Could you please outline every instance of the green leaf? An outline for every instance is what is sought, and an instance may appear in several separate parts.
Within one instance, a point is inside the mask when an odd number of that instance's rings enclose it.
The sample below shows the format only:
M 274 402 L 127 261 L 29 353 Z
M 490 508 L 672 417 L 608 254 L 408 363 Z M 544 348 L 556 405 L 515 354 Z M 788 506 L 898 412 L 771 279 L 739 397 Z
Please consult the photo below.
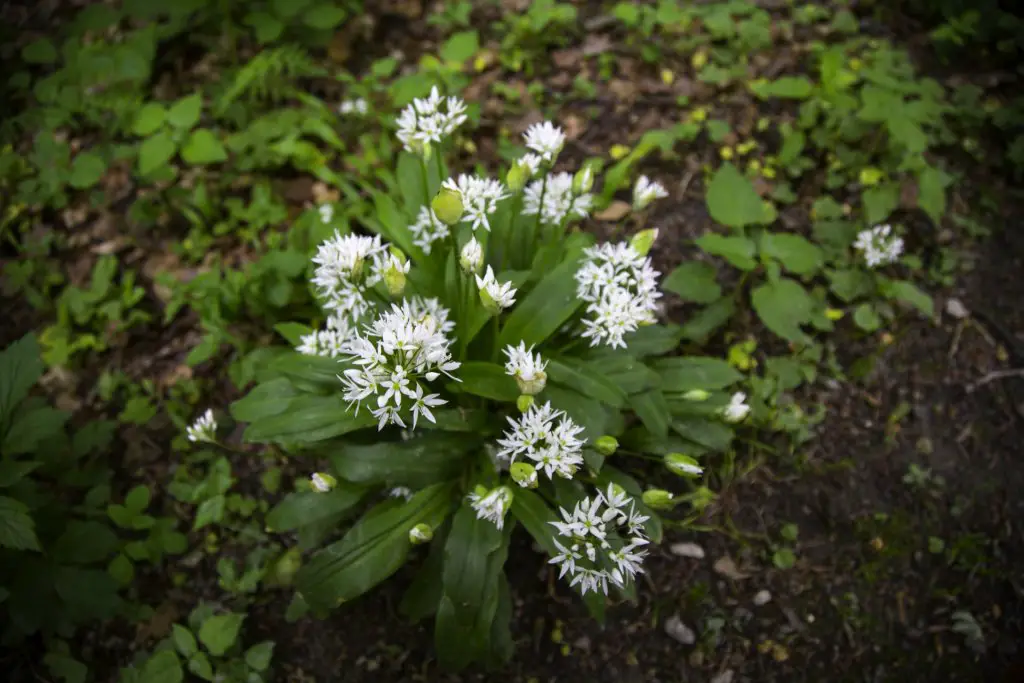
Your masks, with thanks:
M 8 497 L 0 496 L 0 546 L 17 550 L 41 550 L 36 534 L 34 522 L 28 513 L 28 508 L 17 500 Z
M 202 623 L 198 635 L 200 641 L 210 654 L 216 657 L 224 655 L 237 641 L 239 632 L 246 615 L 242 614 L 228 612 L 230 613 L 211 616 Z
M 698 417 L 676 417 L 672 423 L 672 429 L 686 440 L 696 444 L 704 449 L 711 451 L 726 451 L 731 445 L 734 435 L 733 429 L 719 421 L 714 421 Z
M 206 653 L 199 651 L 192 656 L 188 661 L 188 668 L 189 672 L 202 679 L 208 681 L 214 681 L 214 673 L 213 668 Z
M 313 328 L 308 325 L 292 322 L 274 324 L 274 330 L 278 332 L 292 347 L 299 346 L 303 337 L 313 332 Z
M 40 357 L 40 348 L 34 335 L 28 334 L 10 345 L 0 354 L 0 430 L 13 414 L 16 407 L 25 397 L 32 386 L 42 374 L 44 367 Z
M 366 489 L 340 480 L 333 490 L 323 493 L 313 491 L 295 492 L 288 495 L 268 513 L 265 520 L 268 530 L 280 533 L 291 531 L 331 519 L 344 513 L 360 502 L 366 493 Z
M 575 273 L 578 267 L 580 258 L 578 254 L 569 257 L 546 276 L 515 306 L 505 322 L 500 334 L 499 346 L 503 348 L 509 345 L 516 346 L 522 340 L 528 347 L 543 342 L 564 324 L 575 312 L 582 302 L 576 295 Z
M 56 48 L 51 41 L 45 38 L 40 38 L 22 47 L 21 56 L 26 63 L 33 64 L 51 64 L 57 61 L 58 57 L 58 53 Z
M 185 677 L 178 657 L 173 650 L 164 650 L 154 654 L 147 660 L 139 674 L 139 683 L 181 683 Z
M 253 28 L 255 32 L 256 40 L 263 45 L 277 40 L 285 29 L 285 24 L 270 13 L 261 11 L 253 11 L 248 14 L 245 19 L 245 23 Z
M 722 290 L 716 280 L 717 270 L 713 264 L 697 261 L 690 261 L 681 265 L 669 274 L 662 283 L 662 289 L 676 294 L 685 300 L 705 304 L 721 298 Z
M 14 485 L 42 464 L 40 461 L 21 461 L 7 460 L 0 462 L 0 488 L 6 488 Z
M 715 173 L 707 187 L 706 202 L 710 215 L 715 221 L 730 227 L 739 228 L 764 222 L 764 214 L 763 201 L 756 191 L 751 181 L 744 176 L 735 166 L 725 162 Z
M 662 390 L 668 392 L 684 392 L 696 389 L 711 391 L 725 388 L 742 380 L 744 376 L 724 360 L 710 357 L 689 356 L 661 359 L 651 365 L 652 370 L 660 376 Z
M 33 452 L 38 444 L 61 430 L 69 416 L 67 412 L 57 410 L 48 406 L 42 406 L 24 413 L 18 413 L 14 422 L 4 438 L 0 449 L 5 455 L 10 456 Z
M 548 384 L 538 398 L 542 401 L 548 400 L 557 408 L 564 411 L 575 422 L 584 428 L 584 438 L 592 440 L 609 433 L 615 434 L 621 427 L 621 416 L 617 410 L 609 408 L 595 399 L 580 393 L 571 389 L 567 389 L 555 384 Z M 617 426 L 612 422 L 613 418 L 619 420 L 620 424 Z
M 137 513 L 145 510 L 149 505 L 151 498 L 150 489 L 144 485 L 138 485 L 132 488 L 126 496 L 124 504 L 130 510 Z
M 286 376 L 294 381 L 298 381 L 321 388 L 337 391 L 340 386 L 339 378 L 346 366 L 337 359 L 300 354 L 296 352 L 282 355 L 275 359 L 271 366 L 273 370 Z
M 746 271 L 753 270 L 757 264 L 755 260 L 756 246 L 752 240 L 739 236 L 725 236 L 714 233 L 706 233 L 695 241 L 701 249 L 710 254 L 720 256 L 736 267 Z
M 376 424 L 376 420 L 365 408 L 357 413 L 349 409 L 340 395 L 324 396 L 305 395 L 295 398 L 283 412 L 260 420 L 251 424 L 246 429 L 242 439 L 247 442 L 269 442 L 303 444 L 318 442 Z
M 436 531 L 427 556 L 409 587 L 405 592 L 398 610 L 405 618 L 414 623 L 436 613 L 443 593 L 443 573 L 445 548 L 449 527 L 447 523 Z
M 898 183 L 886 183 L 875 187 L 869 188 L 862 193 L 861 200 L 864 213 L 864 221 L 872 225 L 883 222 L 899 204 L 899 193 L 900 189 Z
M 574 390 L 581 394 L 616 408 L 622 408 L 626 402 L 626 394 L 605 376 L 589 367 L 570 358 L 560 359 L 548 359 L 547 371 L 551 382 Z
M 325 2 L 314 6 L 303 13 L 303 20 L 306 25 L 315 29 L 325 30 L 333 28 L 343 21 L 346 16 L 346 12 L 342 9 L 329 2 Z
M 172 624 L 172 630 L 171 637 L 177 651 L 185 658 L 189 658 L 198 651 L 198 645 L 196 640 L 190 630 L 178 624 Z
M 772 81 L 755 81 L 750 83 L 750 89 L 756 96 L 762 99 L 772 98 L 799 99 L 807 99 L 812 93 L 812 82 L 805 76 L 784 76 Z
M 272 657 L 275 644 L 273 641 L 265 641 L 253 646 L 246 651 L 244 656 L 245 662 L 251 669 L 261 672 L 266 671 L 269 667 Z
M 379 442 L 369 445 L 344 444 L 321 449 L 330 459 L 334 471 L 346 481 L 364 484 L 376 484 L 403 485 L 414 489 L 456 477 L 462 469 L 466 453 L 481 446 L 480 441 L 462 434 L 441 431 L 425 433 L 405 441 Z
M 874 332 L 882 326 L 882 320 L 876 311 L 873 305 L 869 303 L 862 303 L 854 310 L 853 319 L 856 325 L 861 329 L 867 332 Z
M 655 437 L 664 438 L 667 434 L 670 421 L 670 413 L 664 397 L 660 390 L 654 389 L 630 397 L 631 406 L 644 425 Z
M 933 298 L 909 281 L 898 280 L 883 283 L 882 289 L 887 298 L 896 300 L 913 306 L 928 318 L 935 318 Z
M 680 327 L 675 325 L 656 325 L 641 326 L 634 332 L 625 336 L 625 341 L 630 354 L 638 358 L 644 358 L 652 356 L 660 356 L 674 351 L 683 337 Z
M 181 151 L 182 160 L 191 165 L 203 165 L 223 162 L 227 160 L 227 153 L 223 145 L 213 132 L 208 129 L 201 128 L 191 132 L 190 136 Z
M 507 374 L 502 366 L 497 364 L 477 361 L 469 361 L 461 365 L 457 373 L 459 382 L 453 382 L 448 385 L 450 390 L 505 402 L 515 402 L 520 393 L 515 380 Z
M 246 422 L 252 422 L 284 412 L 290 404 L 292 399 L 301 395 L 287 378 L 281 377 L 262 383 L 253 388 L 246 396 L 230 405 L 230 412 L 235 421 Z
M 802 236 L 794 234 L 765 232 L 761 238 L 760 248 L 762 254 L 777 259 L 788 270 L 799 275 L 810 275 L 818 271 L 824 264 L 824 255 L 821 249 Z
M 421 206 L 432 197 L 428 197 L 429 190 L 425 186 L 423 159 L 419 156 L 404 151 L 399 153 L 396 168 L 396 178 L 403 201 L 405 213 L 411 218 L 415 218 Z
M 154 102 L 146 102 L 138 112 L 133 123 L 132 132 L 136 135 L 142 137 L 148 137 L 162 127 L 166 119 L 166 110 L 160 103 Z
M 945 189 L 952 181 L 952 176 L 932 166 L 926 166 L 918 173 L 918 194 L 917 201 L 918 205 L 932 220 L 937 226 L 940 222 L 945 213 L 946 205 L 946 198 Z
M 201 93 L 197 92 L 180 99 L 167 111 L 166 118 L 166 122 L 177 129 L 186 130 L 193 128 L 199 121 L 203 102 Z
M 102 157 L 94 152 L 82 152 L 75 156 L 69 177 L 67 182 L 75 189 L 86 189 L 95 185 L 107 170 L 107 166 Z
M 198 530 L 210 524 L 218 523 L 223 520 L 226 504 L 226 499 L 224 494 L 217 494 L 203 501 L 198 508 L 193 526 L 193 530 Z
M 831 284 L 831 290 L 842 300 L 848 303 L 858 298 L 870 294 L 874 286 L 870 274 L 860 269 L 846 269 L 826 272 Z
M 443 61 L 462 65 L 474 56 L 479 50 L 479 37 L 476 30 L 468 30 L 453 34 L 440 48 L 439 55 Z
M 89 671 L 85 664 L 62 652 L 52 650 L 43 657 L 43 662 L 51 674 L 65 683 L 86 683 Z
M 177 149 L 176 144 L 167 131 L 160 131 L 144 140 L 139 148 L 138 168 L 140 175 L 147 176 L 164 167 L 174 155 Z
M 799 326 L 810 322 L 813 313 L 814 303 L 807 291 L 796 281 L 781 277 L 777 282 L 769 282 L 761 285 L 754 289 L 751 296 L 752 305 L 764 324 L 773 332 L 787 340 L 799 343 L 806 343 L 809 339 Z
M 91 564 L 104 561 L 118 549 L 120 541 L 116 534 L 105 524 L 94 521 L 71 520 L 49 550 L 53 558 L 63 564 Z
M 434 527 L 438 527 L 450 510 L 451 490 L 450 484 L 436 484 L 420 491 L 407 502 L 392 499 L 377 505 L 349 530 L 341 540 L 323 549 L 301 568 L 296 577 L 296 588 L 309 605 L 315 608 L 328 609 L 359 596 L 390 576 L 404 563 L 410 548 L 409 530 L 421 522 Z
M 647 389 L 660 387 L 661 381 L 657 374 L 638 359 L 618 353 L 586 363 L 592 373 L 601 373 L 622 392 L 628 395 L 639 393 Z
M 703 344 L 718 330 L 728 322 L 736 311 L 736 303 L 733 297 L 724 297 L 709 305 L 698 313 L 690 317 L 681 329 L 681 337 L 698 343 Z
M 134 566 L 131 560 L 124 554 L 117 554 L 107 567 L 107 572 L 120 586 L 124 587 L 130 585 L 134 578 L 135 574 Z

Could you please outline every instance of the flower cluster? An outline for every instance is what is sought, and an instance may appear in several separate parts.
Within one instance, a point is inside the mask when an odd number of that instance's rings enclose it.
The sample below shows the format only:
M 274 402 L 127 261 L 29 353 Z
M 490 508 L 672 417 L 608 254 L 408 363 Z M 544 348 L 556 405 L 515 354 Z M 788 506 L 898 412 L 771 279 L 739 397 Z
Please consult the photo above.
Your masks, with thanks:
M 430 255 L 433 243 L 446 239 L 450 233 L 449 227 L 441 221 L 430 207 L 422 206 L 419 212 L 416 221 L 408 227 L 413 236 L 413 243 L 426 253 Z
M 470 221 L 474 231 L 482 227 L 490 232 L 488 216 L 497 210 L 497 202 L 509 197 L 500 181 L 465 174 L 461 174 L 456 178 L 450 178 L 444 181 L 443 188 L 459 193 L 464 207 L 466 219 Z
M 186 433 L 188 440 L 195 443 L 202 442 L 214 443 L 216 439 L 217 423 L 211 409 L 207 409 L 192 425 L 186 428 Z
M 324 308 L 341 317 L 356 320 L 365 314 L 370 308 L 366 290 L 381 281 L 391 261 L 387 246 L 382 243 L 379 236 L 342 235 L 336 231 L 334 237 L 322 243 L 313 259 L 316 266 L 312 282 L 323 301 Z
M 368 111 L 368 102 L 363 98 L 357 98 L 355 99 L 348 99 L 341 102 L 338 109 L 339 113 L 343 115 L 350 115 L 355 114 L 362 115 L 366 115 Z
M 566 137 L 563 131 L 548 121 L 531 125 L 524 134 L 525 145 L 539 156 L 539 160 L 549 164 L 554 162 L 564 145 Z
M 590 339 L 591 347 L 604 343 L 614 348 L 627 348 L 624 339 L 625 334 L 636 331 L 639 326 L 654 323 L 657 301 L 661 294 L 657 287 L 658 272 L 654 270 L 649 260 L 628 243 L 606 244 L 585 249 L 586 260 L 576 274 L 577 296 L 588 304 L 586 311 L 590 317 L 583 320 L 584 328 L 583 337 Z
M 564 478 L 571 478 L 583 462 L 582 449 L 586 441 L 578 437 L 584 430 L 562 411 L 554 409 L 549 402 L 542 406 L 532 405 L 519 419 L 507 418 L 512 428 L 504 432 L 503 437 L 496 442 L 501 447 L 496 456 L 499 460 L 512 464 L 521 456 L 532 460 L 550 479 L 556 474 Z
M 506 373 L 514 378 L 522 394 L 531 396 L 539 393 L 545 388 L 547 375 L 544 371 L 548 363 L 538 354 L 532 354 L 533 347 L 527 349 L 524 342 L 520 342 L 519 347 L 508 346 L 504 349 L 504 353 L 508 358 L 505 368 Z
M 493 522 L 500 531 L 503 527 L 504 517 L 511 505 L 513 498 L 513 493 L 511 489 L 505 486 L 500 486 L 492 490 L 488 491 L 482 487 L 478 487 L 475 491 L 471 492 L 467 497 L 478 518 Z
M 510 282 L 498 282 L 491 266 L 489 264 L 483 277 L 476 275 L 475 280 L 483 300 L 493 314 L 503 309 L 511 307 L 514 303 L 517 291 Z
M 437 393 L 427 394 L 421 381 L 431 382 L 443 374 L 455 379 L 450 373 L 459 367 L 460 363 L 453 360 L 449 348 L 451 341 L 447 335 L 455 327 L 448 319 L 448 312 L 435 299 L 422 300 L 410 299 L 394 305 L 384 312 L 360 334 L 353 335 L 344 345 L 344 354 L 349 357 L 355 367 L 345 370 L 342 379 L 345 400 L 358 409 L 371 396 L 369 411 L 378 421 L 378 430 L 390 423 L 406 427 L 402 415 L 403 403 L 411 402 L 412 428 L 416 427 L 419 417 L 435 422 L 431 409 L 446 403 Z
M 655 181 L 650 181 L 647 176 L 641 175 L 637 180 L 633 192 L 633 208 L 638 211 L 645 209 L 653 200 L 667 197 L 668 194 L 663 185 Z
M 539 215 L 541 222 L 547 225 L 559 225 L 573 217 L 584 218 L 588 215 L 594 198 L 588 193 L 575 191 L 572 174 L 563 172 L 549 175 L 543 179 L 533 181 L 525 188 L 523 211 L 526 215 Z
M 732 396 L 728 405 L 723 408 L 722 415 L 727 422 L 734 423 L 744 420 L 750 411 L 750 406 L 746 404 L 746 394 L 742 392 L 737 392 Z
M 866 264 L 871 268 L 896 262 L 903 251 L 904 245 L 903 239 L 892 234 L 891 226 L 886 224 L 876 226 L 868 230 L 861 231 L 857 237 L 854 248 L 863 254 Z
M 403 144 L 406 151 L 414 153 L 422 153 L 429 149 L 430 143 L 439 143 L 454 132 L 466 119 L 466 103 L 456 96 L 442 97 L 435 85 L 428 98 L 418 98 L 410 105 L 403 110 L 397 120 L 398 129 L 397 136 Z
M 641 549 L 650 542 L 642 525 L 649 518 L 639 513 L 633 500 L 620 488 L 610 483 L 607 491 L 579 501 L 571 513 L 564 509 L 560 509 L 563 521 L 550 522 L 559 531 L 554 543 L 560 553 L 549 561 L 560 567 L 559 579 L 567 574 L 572 577 L 570 586 L 579 586 L 583 594 L 592 591 L 607 594 L 609 582 L 622 589 L 644 570 L 642 566 L 647 551 Z

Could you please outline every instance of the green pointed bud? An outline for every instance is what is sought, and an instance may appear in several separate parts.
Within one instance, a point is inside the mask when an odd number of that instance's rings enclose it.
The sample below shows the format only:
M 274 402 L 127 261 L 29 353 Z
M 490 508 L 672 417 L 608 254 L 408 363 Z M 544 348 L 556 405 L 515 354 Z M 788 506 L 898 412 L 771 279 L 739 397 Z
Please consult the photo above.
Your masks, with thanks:
M 693 389 L 683 394 L 683 398 L 688 401 L 701 402 L 706 400 L 710 397 L 710 393 L 704 390 L 698 389 Z
M 474 487 L 474 493 L 477 495 L 482 497 L 487 495 L 491 490 L 479 484 Z
M 418 545 L 428 543 L 433 539 L 433 530 L 428 524 L 420 523 L 411 528 L 409 532 L 409 540 L 411 544 Z
M 450 226 L 456 225 L 461 219 L 464 213 L 464 206 L 462 196 L 458 190 L 454 190 L 447 188 L 442 188 L 434 198 L 431 203 L 431 207 L 434 213 L 440 221 Z
M 666 468 L 677 475 L 689 478 L 696 478 L 703 474 L 703 469 L 693 457 L 680 453 L 670 453 L 665 455 L 663 461 Z
M 522 191 L 532 174 L 530 168 L 527 164 L 517 161 L 510 168 L 506 176 L 506 184 L 512 192 L 516 193 Z
M 317 472 L 310 477 L 310 483 L 313 490 L 319 493 L 325 493 L 330 491 L 337 485 L 337 481 L 334 477 L 327 473 Z
M 531 395 L 520 395 L 517 399 L 516 403 L 517 409 L 521 412 L 525 412 L 531 408 L 534 404 L 534 397 Z
M 608 435 L 605 435 L 598 438 L 594 443 L 594 447 L 601 455 L 610 456 L 616 452 L 619 446 L 619 443 L 616 438 Z
M 520 486 L 526 488 L 536 488 L 538 485 L 538 477 L 535 467 L 525 462 L 515 462 L 510 467 L 510 473 L 513 480 Z
M 383 279 L 386 287 L 389 293 L 392 297 L 400 297 L 404 291 L 406 284 L 406 274 L 409 270 L 410 264 L 401 251 L 393 248 L 388 264 L 383 273 Z
M 483 254 L 482 245 L 473 237 L 463 248 L 460 253 L 460 266 L 465 274 L 478 274 L 483 264 Z
M 586 165 L 574 176 L 572 188 L 574 194 L 578 196 L 590 192 L 594 183 L 594 175 L 589 165 Z
M 649 507 L 656 510 L 668 510 L 673 508 L 675 504 L 674 496 L 670 492 L 660 489 L 649 489 L 642 494 L 642 501 Z
M 629 497 L 628 492 L 620 485 L 616 483 L 612 483 L 610 486 L 615 497 L 618 498 Z
M 638 253 L 642 256 L 646 256 L 649 252 L 657 238 L 658 234 L 658 229 L 648 229 L 635 234 L 630 240 L 629 245 Z

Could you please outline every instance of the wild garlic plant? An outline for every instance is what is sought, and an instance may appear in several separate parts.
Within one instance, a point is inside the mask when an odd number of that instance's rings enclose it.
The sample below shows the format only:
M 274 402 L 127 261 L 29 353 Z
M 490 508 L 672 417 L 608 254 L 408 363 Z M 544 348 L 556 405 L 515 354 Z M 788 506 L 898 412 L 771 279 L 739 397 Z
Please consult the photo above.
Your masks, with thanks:
M 499 178 L 449 172 L 444 155 L 465 119 L 466 103 L 434 92 L 403 110 L 396 124 L 403 149 L 390 187 L 371 191 L 377 215 L 350 232 L 342 222 L 311 258 L 311 285 L 322 307 L 322 324 L 309 327 L 304 320 L 278 327 L 294 348 L 277 350 L 250 394 L 230 407 L 235 420 L 248 423 L 243 438 L 326 462 L 270 513 L 267 524 L 277 532 L 299 531 L 304 547 L 321 546 L 296 574 L 296 609 L 321 613 L 359 596 L 395 572 L 411 555 L 422 561 L 419 577 L 410 587 L 401 609 L 411 619 L 435 618 L 438 657 L 450 667 L 511 656 L 510 593 L 504 571 L 511 535 L 521 527 L 549 556 L 549 563 L 600 619 L 608 598 L 630 598 L 648 550 L 663 535 L 659 512 L 679 507 L 697 514 L 714 496 L 700 481 L 706 454 L 729 449 L 735 427 L 751 408 L 729 390 L 744 378 L 726 362 L 715 358 L 672 356 L 683 337 L 678 326 L 659 322 L 659 274 L 648 255 L 658 232 L 629 222 L 633 235 L 620 243 L 600 244 L 580 227 L 594 206 L 598 167 L 556 171 L 567 136 L 550 121 L 527 129 L 524 152 Z M 651 459 L 662 463 L 676 491 L 644 487 L 636 477 L 638 466 Z M 633 194 L 639 209 L 667 194 L 661 184 L 642 178 Z M 318 207 L 321 220 L 334 225 L 335 210 Z M 411 552 L 414 546 L 430 544 L 427 553 Z

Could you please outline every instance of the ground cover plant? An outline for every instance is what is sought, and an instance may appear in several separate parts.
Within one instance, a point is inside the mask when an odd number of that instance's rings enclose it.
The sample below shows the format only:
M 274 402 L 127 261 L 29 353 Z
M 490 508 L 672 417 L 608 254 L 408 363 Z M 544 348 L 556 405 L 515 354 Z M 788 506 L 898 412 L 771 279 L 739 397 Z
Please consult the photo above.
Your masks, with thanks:
M 1022 652 L 1019 489 L 1020 243 L 1011 229 L 1021 159 L 1017 17 L 1007 7 L 870 3 L 445 1 L 121 2 L 4 9 L 5 102 L 0 160 L 4 325 L 0 337 L 0 610 L 4 615 L 4 665 L 16 680 L 117 681 L 396 680 L 823 680 L 1000 680 Z

